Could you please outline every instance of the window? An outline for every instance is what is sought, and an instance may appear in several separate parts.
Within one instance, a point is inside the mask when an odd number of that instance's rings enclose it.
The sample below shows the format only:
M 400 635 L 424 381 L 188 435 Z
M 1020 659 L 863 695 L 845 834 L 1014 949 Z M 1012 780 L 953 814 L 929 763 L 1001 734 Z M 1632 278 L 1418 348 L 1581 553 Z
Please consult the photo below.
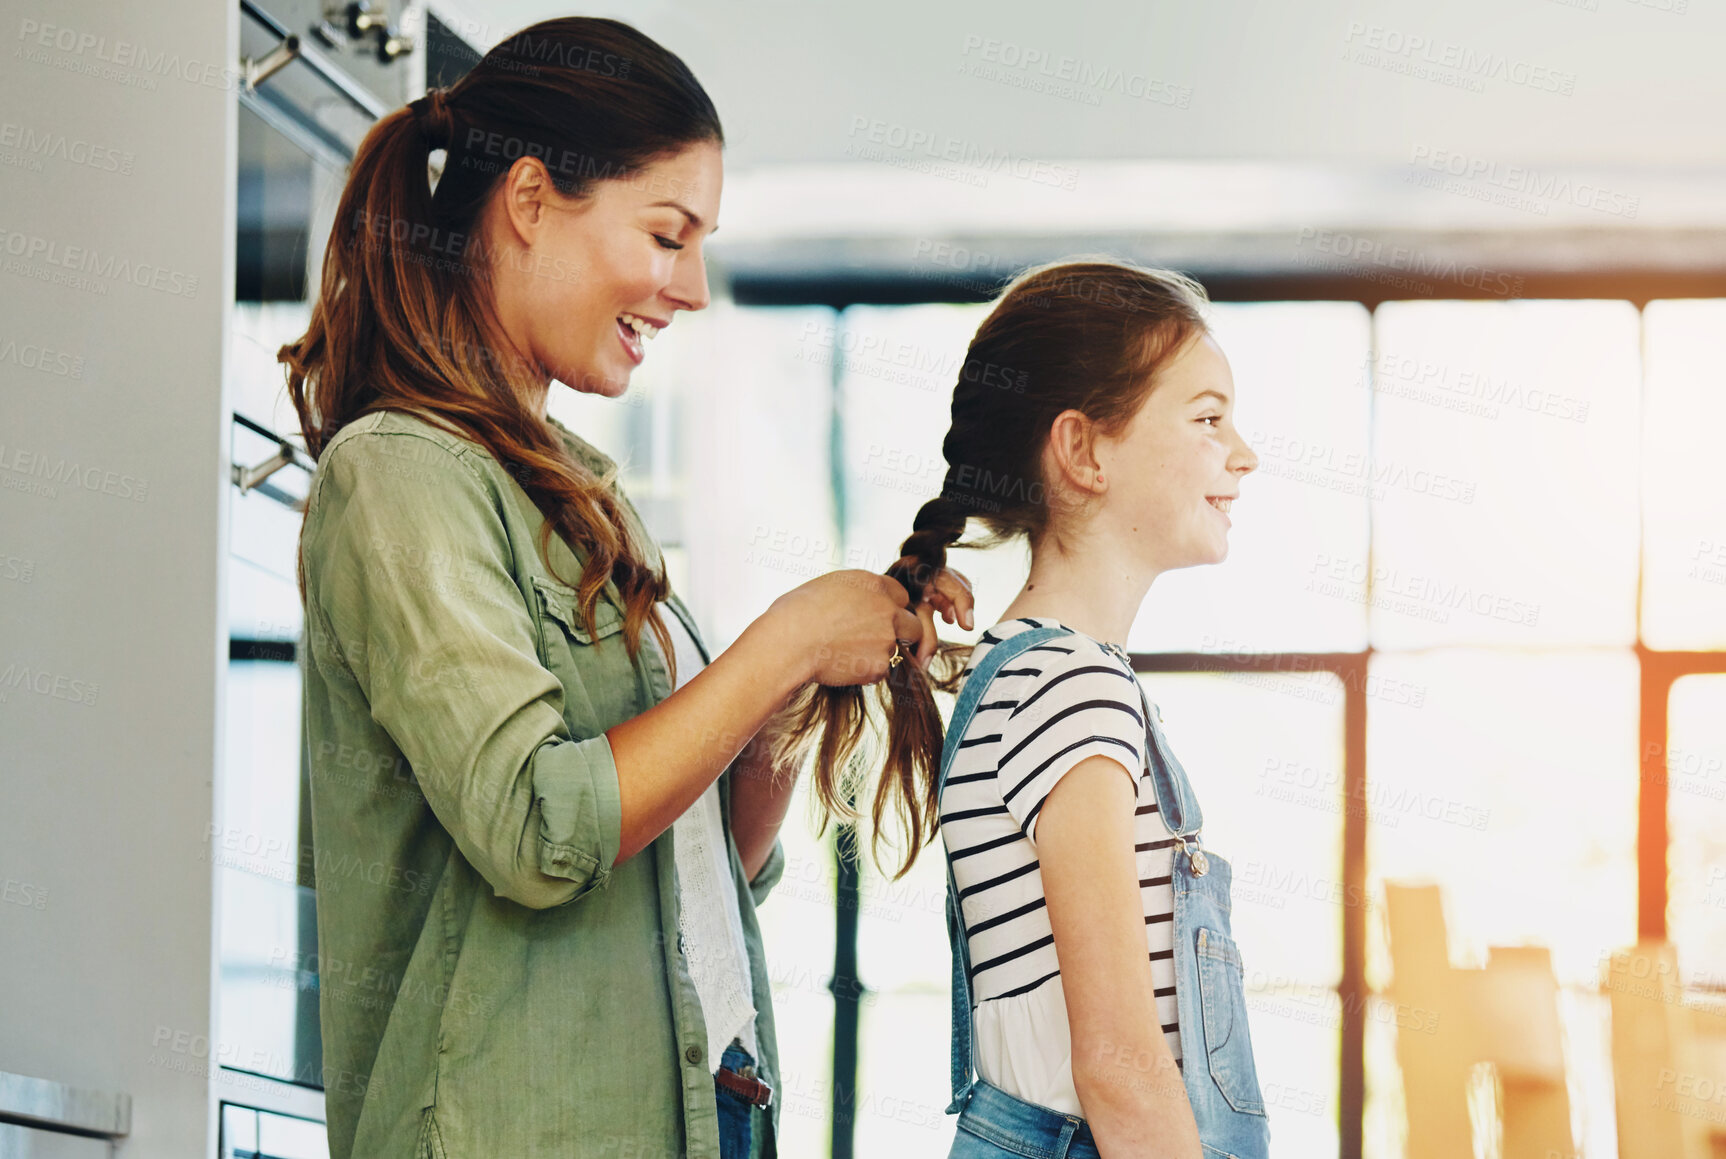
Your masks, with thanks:
M 1235 864 L 1235 923 L 1248 963 L 1253 1036 L 1280 1146 L 1301 1154 L 1401 1154 L 1399 1099 L 1381 908 L 1383 881 L 1425 877 L 1443 886 L 1454 961 L 1477 965 L 1490 944 L 1539 943 L 1553 949 L 1582 1141 L 1590 1154 L 1613 1148 L 1608 1031 L 1596 984 L 1600 955 L 1669 926 L 1692 986 L 1722 987 L 1726 739 L 1720 733 L 1726 629 L 1726 500 L 1704 477 L 1709 435 L 1726 415 L 1726 301 L 1552 301 L 1218 303 L 1214 326 L 1237 379 L 1237 423 L 1261 459 L 1237 507 L 1229 561 L 1159 577 L 1129 640 L 1144 682 L 1206 804 L 1208 843 Z M 719 649 L 778 593 L 832 566 L 883 570 L 941 480 L 951 384 L 984 306 L 935 304 L 813 312 L 733 308 L 723 325 L 747 336 L 705 370 L 686 474 L 715 489 L 712 508 L 775 512 L 772 527 L 702 520 L 713 546 L 689 553 L 692 574 L 711 566 L 725 603 Z M 844 859 L 791 824 L 799 881 L 762 910 L 788 1068 L 787 1146 L 802 1153 L 858 1154 L 945 1155 L 949 969 L 938 855 L 897 883 Z M 794 474 L 766 506 L 733 490 L 731 448 L 708 436 L 729 410 L 753 437 L 785 440 L 761 460 Z M 983 628 L 1023 582 L 1022 551 L 953 554 L 976 585 Z M 854 926 L 856 982 L 815 983 L 849 958 Z M 838 938 L 813 940 L 814 921 L 838 906 Z M 853 1026 L 842 996 L 862 983 Z M 779 544 L 763 566 L 755 540 Z

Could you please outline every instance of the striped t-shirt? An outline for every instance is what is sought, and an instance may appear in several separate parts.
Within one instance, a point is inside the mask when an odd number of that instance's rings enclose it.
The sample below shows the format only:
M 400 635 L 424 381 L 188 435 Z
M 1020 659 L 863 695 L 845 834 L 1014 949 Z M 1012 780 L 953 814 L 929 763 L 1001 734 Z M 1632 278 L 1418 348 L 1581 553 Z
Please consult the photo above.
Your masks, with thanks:
M 1180 1060 L 1172 939 L 1173 896 L 1171 882 L 1174 838 L 1163 823 L 1146 760 L 1147 728 L 1137 679 L 1125 657 L 1077 631 L 1026 649 L 998 670 L 958 746 L 941 800 L 941 831 L 952 865 L 969 942 L 972 994 L 981 1019 L 987 1004 L 1047 991 L 1065 1010 L 1059 987 L 1048 985 L 1061 974 L 1044 898 L 1035 839 L 1037 818 L 1049 793 L 1066 772 L 1093 755 L 1106 755 L 1120 762 L 1137 783 L 1135 846 L 1149 957 L 1159 1017 L 1171 1052 Z M 1024 617 L 996 624 L 981 635 L 965 672 L 973 670 L 994 643 L 1031 628 L 1065 626 L 1049 617 Z M 1004 1029 L 1009 1051 L 1018 1037 L 1010 1027 Z

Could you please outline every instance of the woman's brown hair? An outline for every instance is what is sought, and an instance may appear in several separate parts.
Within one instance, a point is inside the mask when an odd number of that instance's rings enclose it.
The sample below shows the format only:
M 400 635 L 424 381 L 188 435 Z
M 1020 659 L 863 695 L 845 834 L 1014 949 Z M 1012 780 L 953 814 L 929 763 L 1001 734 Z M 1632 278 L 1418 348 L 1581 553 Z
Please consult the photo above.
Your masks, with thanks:
M 1085 414 L 1102 434 L 1119 435 L 1155 384 L 1157 372 L 1206 329 L 1207 294 L 1197 282 L 1178 273 L 1093 257 L 1027 269 L 1007 285 L 969 345 L 952 397 L 950 426 L 942 445 L 947 468 L 940 495 L 922 505 L 888 575 L 904 584 L 914 609 L 953 548 L 992 548 L 1023 537 L 1034 551 L 1060 524 L 1050 516 L 1064 509 L 1042 472 L 1043 452 L 1055 417 L 1069 408 Z M 945 738 L 933 690 L 956 694 L 973 645 L 941 642 L 927 672 L 910 662 L 891 667 L 873 708 L 885 737 L 884 761 L 871 804 L 872 852 L 878 865 L 889 814 L 903 837 L 900 878 L 939 829 L 936 783 Z M 865 795 L 859 749 L 871 711 L 864 689 L 881 686 L 807 687 L 781 709 L 774 764 L 800 753 L 819 734 L 813 770 L 814 791 L 824 817 L 857 818 L 851 799 Z M 988 533 L 971 542 L 958 543 L 974 518 Z
M 354 158 L 326 250 L 320 290 L 306 335 L 282 347 L 277 357 L 288 366 L 288 390 L 314 460 L 339 430 L 363 415 L 382 410 L 410 411 L 481 444 L 512 475 L 545 517 L 539 549 L 544 556 L 554 531 L 586 559 L 575 587 L 589 629 L 606 580 L 614 580 L 625 604 L 625 635 L 632 653 L 639 648 L 643 622 L 649 623 L 668 658 L 675 654 L 655 604 L 670 592 L 663 568 L 649 568 L 649 546 L 633 541 L 615 488 L 615 470 L 600 478 L 570 457 L 553 428 L 526 404 L 545 377 L 512 350 L 496 319 L 478 216 L 499 180 L 521 156 L 539 157 L 560 194 L 582 197 L 599 181 L 635 179 L 648 163 L 704 141 L 724 144 L 720 121 L 710 98 L 680 58 L 628 25 L 610 19 L 564 18 L 535 24 L 496 46 L 460 80 L 384 117 L 368 131 Z M 446 152 L 433 193 L 431 155 Z

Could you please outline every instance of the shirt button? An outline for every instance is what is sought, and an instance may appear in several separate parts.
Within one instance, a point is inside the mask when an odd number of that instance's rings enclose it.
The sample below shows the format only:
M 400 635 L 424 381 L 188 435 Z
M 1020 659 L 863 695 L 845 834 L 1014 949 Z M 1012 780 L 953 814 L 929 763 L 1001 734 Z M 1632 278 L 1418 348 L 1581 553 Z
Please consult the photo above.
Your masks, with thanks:
M 687 1062 L 691 1065 L 697 1065 L 701 1063 L 703 1059 L 704 1052 L 702 1047 L 698 1045 L 692 1045 L 687 1047 L 684 1053 Z

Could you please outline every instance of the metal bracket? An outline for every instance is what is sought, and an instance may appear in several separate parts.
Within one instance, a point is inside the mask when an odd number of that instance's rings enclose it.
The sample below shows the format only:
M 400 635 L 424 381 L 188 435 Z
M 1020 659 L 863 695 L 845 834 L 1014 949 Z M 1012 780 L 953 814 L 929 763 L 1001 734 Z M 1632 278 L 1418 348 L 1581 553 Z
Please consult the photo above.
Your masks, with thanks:
M 242 73 L 247 92 L 255 91 L 258 85 L 299 57 L 300 53 L 300 42 L 298 36 L 290 34 L 271 51 L 261 58 L 256 59 L 248 57 L 242 60 Z

